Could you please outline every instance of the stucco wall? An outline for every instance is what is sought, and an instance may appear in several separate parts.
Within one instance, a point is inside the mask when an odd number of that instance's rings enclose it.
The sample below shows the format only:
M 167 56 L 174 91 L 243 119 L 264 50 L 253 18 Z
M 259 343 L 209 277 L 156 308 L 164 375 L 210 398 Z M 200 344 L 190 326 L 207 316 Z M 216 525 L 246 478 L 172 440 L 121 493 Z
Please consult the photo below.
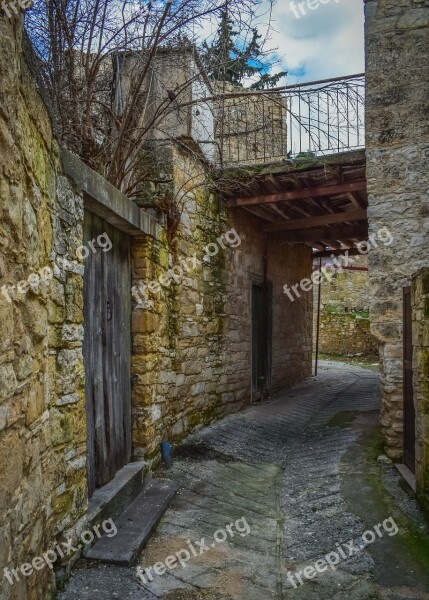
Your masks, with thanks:
M 366 17 L 366 149 L 369 202 L 368 213 L 370 234 L 385 225 L 393 235 L 393 244 L 372 249 L 369 255 L 370 309 L 372 332 L 377 339 L 381 356 L 382 424 L 385 443 L 390 457 L 400 459 L 403 451 L 402 328 L 402 301 L 403 287 L 409 285 L 414 272 L 429 263 L 429 113 L 427 109 L 427 82 L 429 78 L 429 12 L 424 3 L 411 0 L 369 0 L 365 3 Z

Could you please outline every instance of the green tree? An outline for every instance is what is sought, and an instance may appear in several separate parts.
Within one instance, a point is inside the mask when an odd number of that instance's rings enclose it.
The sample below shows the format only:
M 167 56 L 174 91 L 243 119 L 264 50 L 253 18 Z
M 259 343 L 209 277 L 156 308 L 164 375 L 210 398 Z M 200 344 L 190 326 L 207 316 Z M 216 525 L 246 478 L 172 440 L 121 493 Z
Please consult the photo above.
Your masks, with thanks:
M 270 74 L 270 65 L 264 60 L 268 53 L 264 51 L 261 42 L 262 37 L 257 28 L 252 28 L 250 41 L 244 43 L 241 48 L 237 37 L 240 33 L 234 30 L 233 21 L 229 16 L 227 10 L 222 10 L 219 27 L 215 38 L 211 44 L 203 42 L 203 60 L 208 72 L 209 77 L 218 81 L 226 81 L 236 85 L 242 86 L 245 77 L 255 77 L 259 78 L 249 87 L 253 89 L 265 89 L 275 87 L 282 78 L 288 74 L 284 71 L 273 75 Z

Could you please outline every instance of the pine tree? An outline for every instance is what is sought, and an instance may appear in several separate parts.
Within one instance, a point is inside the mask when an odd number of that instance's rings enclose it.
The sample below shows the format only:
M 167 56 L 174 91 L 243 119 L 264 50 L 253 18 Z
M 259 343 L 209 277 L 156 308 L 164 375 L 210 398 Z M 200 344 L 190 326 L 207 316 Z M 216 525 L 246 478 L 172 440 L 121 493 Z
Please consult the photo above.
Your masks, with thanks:
M 245 77 L 258 77 L 257 81 L 250 86 L 253 89 L 264 89 L 274 87 L 287 73 L 283 72 L 270 76 L 268 64 L 263 61 L 265 55 L 260 42 L 262 37 L 256 28 L 252 28 L 252 38 L 241 49 L 237 42 L 238 32 L 234 30 L 233 22 L 228 15 L 227 11 L 222 11 L 221 18 L 217 34 L 212 44 L 203 43 L 203 60 L 208 72 L 209 77 L 218 81 L 226 81 L 236 85 L 242 86 Z

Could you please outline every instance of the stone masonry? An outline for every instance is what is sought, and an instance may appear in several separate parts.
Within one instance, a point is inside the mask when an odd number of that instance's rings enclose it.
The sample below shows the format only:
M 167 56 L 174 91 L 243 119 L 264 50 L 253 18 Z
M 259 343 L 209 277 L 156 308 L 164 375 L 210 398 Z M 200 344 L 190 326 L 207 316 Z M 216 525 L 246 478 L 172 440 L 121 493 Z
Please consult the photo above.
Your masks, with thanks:
M 370 331 L 370 324 L 368 306 L 368 299 L 369 291 L 367 271 L 359 271 L 344 270 L 334 272 L 329 281 L 323 281 L 321 292 L 320 335 L 319 348 L 322 353 L 337 355 L 362 355 L 375 357 L 378 352 L 377 345 Z M 318 286 L 314 286 L 313 340 L 315 339 L 317 327 Z M 367 264 L 367 256 L 357 256 L 352 266 L 365 268 Z M 317 266 L 317 259 L 314 264 Z
M 192 430 L 248 405 L 251 399 L 251 300 L 252 282 L 262 283 L 265 246 L 258 219 L 252 216 L 219 210 L 219 198 L 204 186 L 204 166 L 191 154 L 180 148 L 173 150 L 173 177 L 176 189 L 184 189 L 179 226 L 173 240 L 135 240 L 133 245 L 134 285 L 147 294 L 144 303 L 135 301 L 133 311 L 133 366 L 134 456 L 151 461 L 159 458 L 159 447 L 163 439 L 176 443 Z M 274 243 L 269 242 L 267 248 L 267 277 L 273 286 L 272 386 L 274 390 L 292 385 L 307 376 L 311 369 L 311 322 L 312 298 L 310 293 L 305 294 L 292 305 L 284 295 L 282 287 L 285 283 L 293 284 L 305 277 L 311 267 L 310 249 L 301 245 L 286 247 L 281 257 Z M 168 286 L 155 287 L 153 292 L 143 285 L 159 281 L 169 270 L 183 268 L 183 276 Z
M 412 274 L 429 262 L 429 177 L 428 172 L 429 150 L 429 114 L 427 106 L 429 71 L 429 11 L 424 2 L 409 0 L 369 0 L 365 3 L 366 17 L 366 149 L 369 202 L 368 213 L 370 234 L 381 227 L 389 227 L 394 239 L 392 245 L 372 249 L 369 254 L 370 308 L 372 331 L 378 342 L 381 357 L 382 411 L 382 424 L 386 448 L 390 458 L 401 459 L 403 448 L 402 299 L 404 286 L 410 285 Z
M 59 147 L 53 137 L 49 118 L 26 64 L 21 48 L 22 28 L 19 22 L 2 18 L 0 22 L 1 33 L 0 70 L 0 150 L 1 158 L 0 185 L 1 218 L 0 237 L 0 267 L 1 285 L 15 286 L 15 292 L 0 295 L 0 319 L 2 326 L 0 369 L 0 541 L 0 599 L 28 600 L 45 599 L 55 586 L 53 573 L 49 568 L 22 578 L 11 587 L 3 577 L 3 567 L 18 567 L 44 552 L 56 542 L 64 541 L 82 526 L 87 501 L 86 482 L 86 424 L 83 391 L 84 379 L 82 353 L 83 318 L 82 313 L 82 268 L 68 270 L 60 258 L 76 259 L 76 250 L 82 243 L 83 198 L 61 174 Z M 42 273 L 53 275 L 42 280 Z
M 23 24 L 17 19 L 1 20 L 0 142 L 1 170 L 0 286 L 19 286 L 10 296 L 0 294 L 0 309 L 3 334 L 0 361 L 0 600 L 46 600 L 56 589 L 55 573 L 48 568 L 23 576 L 12 586 L 3 578 L 3 568 L 20 568 L 59 543 L 76 539 L 87 528 L 86 419 L 82 349 L 83 330 L 83 267 L 77 253 L 83 242 L 84 193 L 63 173 L 60 147 L 55 140 L 48 112 L 22 51 Z M 132 318 L 133 434 L 133 458 L 144 457 L 152 466 L 159 458 L 161 440 L 176 442 L 190 432 L 248 404 L 251 398 L 251 282 L 263 282 L 265 254 L 268 280 L 273 287 L 273 390 L 292 385 L 310 373 L 312 293 L 305 294 L 291 307 L 285 300 L 283 285 L 296 283 L 311 271 L 311 250 L 304 246 L 285 247 L 280 254 L 272 241 L 265 243 L 258 219 L 227 212 L 214 190 L 190 183 L 206 178 L 205 163 L 182 145 L 173 149 L 173 190 L 182 189 L 180 219 L 174 232 L 167 229 L 154 238 L 142 234 L 132 239 L 133 284 L 149 284 L 186 259 L 189 267 L 181 280 L 148 297 L 149 302 L 143 308 L 135 298 Z M 57 579 L 65 576 L 77 554 L 55 564 Z M 46 283 L 32 277 L 47 266 L 53 275 Z

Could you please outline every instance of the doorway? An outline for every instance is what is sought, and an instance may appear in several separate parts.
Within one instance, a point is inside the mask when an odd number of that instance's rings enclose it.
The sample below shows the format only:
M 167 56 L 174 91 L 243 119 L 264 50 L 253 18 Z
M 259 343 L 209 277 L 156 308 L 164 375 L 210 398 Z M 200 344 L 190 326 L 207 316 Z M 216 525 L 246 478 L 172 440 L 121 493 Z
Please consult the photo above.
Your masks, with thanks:
M 84 283 L 84 358 L 86 381 L 85 387 L 87 420 L 87 446 L 88 492 L 90 498 L 96 488 L 104 485 L 113 479 L 117 471 L 131 460 L 131 299 L 130 240 L 128 235 L 118 230 L 93 213 L 86 211 L 84 223 L 84 245 L 92 248 L 85 260 Z M 111 242 L 111 249 L 107 251 L 105 246 L 106 234 Z M 96 239 L 103 239 L 103 247 Z
M 414 474 L 415 470 L 415 443 L 416 439 L 415 422 L 415 410 L 413 392 L 413 371 L 412 366 L 413 356 L 412 333 L 412 318 L 411 287 L 404 288 L 403 301 L 404 345 L 404 428 L 404 463 Z
M 253 283 L 252 288 L 252 398 L 255 394 L 259 394 L 260 401 L 269 393 L 271 386 L 272 348 L 272 287 L 270 283 L 261 284 Z

